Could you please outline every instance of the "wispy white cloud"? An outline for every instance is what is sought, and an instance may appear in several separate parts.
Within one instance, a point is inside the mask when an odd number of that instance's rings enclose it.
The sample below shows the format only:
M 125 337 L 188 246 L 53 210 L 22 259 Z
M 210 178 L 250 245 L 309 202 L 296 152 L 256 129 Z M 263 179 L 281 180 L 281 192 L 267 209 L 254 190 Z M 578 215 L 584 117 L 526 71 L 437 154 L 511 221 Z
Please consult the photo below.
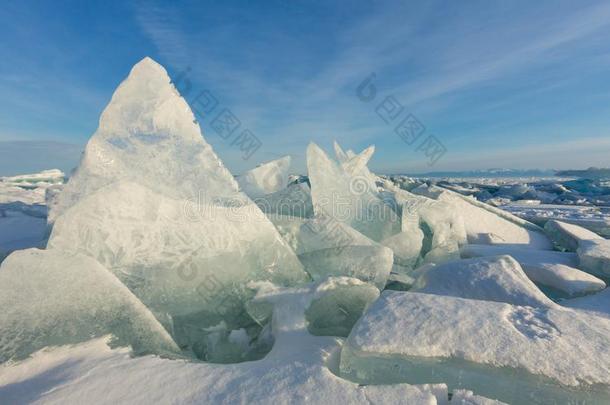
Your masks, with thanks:
M 440 115 L 462 101 L 455 93 L 476 91 L 492 83 L 508 80 L 515 75 L 526 75 L 529 71 L 567 62 L 590 44 L 589 40 L 610 27 L 610 5 L 601 2 L 579 7 L 567 3 L 555 8 L 534 6 L 515 12 L 516 6 L 499 6 L 491 12 L 473 15 L 473 8 L 462 10 L 461 5 L 441 6 L 434 1 L 416 5 L 381 5 L 337 30 L 333 50 L 326 58 L 313 61 L 315 68 L 305 68 L 278 66 L 271 75 L 262 73 L 269 63 L 268 44 L 252 42 L 237 44 L 236 23 L 230 21 L 213 31 L 184 26 L 184 15 L 174 7 L 140 7 L 137 16 L 143 30 L 156 45 L 161 56 L 176 69 L 191 65 L 194 77 L 215 90 L 237 114 L 265 140 L 270 155 L 284 148 L 297 154 L 310 139 L 322 143 L 338 138 L 357 147 L 367 142 L 383 142 L 389 131 L 374 114 L 373 106 L 363 107 L 353 95 L 356 85 L 372 71 L 378 72 L 380 90 L 397 95 L 404 104 L 429 117 Z M 561 87 L 555 79 L 541 84 L 538 76 L 526 80 L 530 86 L 523 94 L 529 97 Z M 479 107 L 478 116 L 510 103 L 507 97 Z M 300 38 L 283 38 L 304 53 L 308 52 Z M 451 6 L 455 17 L 438 11 Z M 469 155 L 461 153 L 460 157 L 475 164 L 477 159 L 466 159 Z M 236 53 L 240 63 L 233 63 Z M 477 156 L 475 147 L 470 156 Z M 519 96 L 509 95 L 517 102 Z

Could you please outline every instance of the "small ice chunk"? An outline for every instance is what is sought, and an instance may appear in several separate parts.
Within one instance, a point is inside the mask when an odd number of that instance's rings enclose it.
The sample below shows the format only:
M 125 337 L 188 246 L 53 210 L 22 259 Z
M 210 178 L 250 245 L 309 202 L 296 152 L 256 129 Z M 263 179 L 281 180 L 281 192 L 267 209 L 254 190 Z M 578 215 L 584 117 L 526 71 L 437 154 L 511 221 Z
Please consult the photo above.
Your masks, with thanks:
M 482 396 L 476 395 L 470 390 L 459 389 L 453 391 L 452 394 L 450 404 L 453 405 L 501 405 L 506 403 L 493 399 L 487 398 Z
M 392 268 L 392 271 L 388 277 L 387 283 L 385 289 L 395 290 L 400 291 L 406 291 L 412 288 L 413 284 L 415 283 L 415 279 L 411 273 L 410 274 L 411 269 L 400 266 L 395 264 Z
M 432 247 L 446 245 L 452 243 L 460 246 L 467 243 L 467 235 L 465 227 L 465 223 L 463 218 L 458 211 L 454 211 L 451 205 L 441 202 L 436 202 L 423 206 L 418 212 L 420 217 L 420 221 L 430 229 L 433 235 Z
M 115 276 L 94 260 L 84 255 L 63 253 L 56 250 L 29 249 L 12 253 L 0 266 L 0 363 L 12 358 L 19 359 L 47 346 L 63 345 L 86 341 L 92 338 L 110 334 L 115 335 L 118 345 L 131 345 L 136 352 L 161 353 L 178 353 L 179 349 L 170 336 L 153 315 Z
M 441 263 L 446 261 L 458 259 L 460 255 L 459 250 L 459 246 L 465 244 L 467 240 L 464 222 L 462 216 L 451 210 L 451 206 L 441 202 L 435 201 L 431 203 L 421 206 L 418 212 L 420 219 L 420 225 L 424 230 L 426 241 L 424 245 L 424 263 Z M 405 205 L 403 206 L 403 220 L 404 216 Z
M 592 273 L 606 276 L 610 276 L 610 240 L 601 239 L 603 240 L 585 240 L 581 241 L 580 246 L 577 250 L 581 268 Z
M 473 244 L 485 244 L 489 245 L 505 243 L 507 242 L 499 236 L 493 233 L 481 233 L 472 235 L 471 234 L 470 241 Z
M 555 244 L 564 249 L 571 252 L 576 252 L 579 246 L 579 243 L 583 240 L 592 240 L 603 239 L 601 236 L 589 230 L 579 226 L 555 220 L 548 220 L 544 227 L 545 231 L 549 237 Z
M 291 162 L 291 156 L 286 156 L 279 159 L 264 163 L 248 171 L 237 177 L 237 181 L 240 187 L 249 197 L 254 198 L 274 193 L 279 191 L 285 189 L 288 184 L 288 172 Z
M 423 230 L 423 238 L 420 255 L 425 261 L 438 263 L 459 258 L 459 246 L 466 243 L 466 233 L 463 218 L 456 212 L 452 211 L 452 207 L 442 202 L 436 201 L 429 198 L 413 194 L 393 187 L 392 191 L 396 203 L 400 209 L 403 232 L 408 232 L 417 236 Z
M 298 257 L 307 272 L 311 275 L 314 280 L 319 280 L 329 276 L 343 276 L 356 278 L 371 283 L 382 290 L 386 283 L 393 264 L 393 255 L 391 249 L 378 245 L 370 246 L 349 246 L 319 250 L 301 254 Z
M 431 267 L 418 277 L 414 286 L 410 291 L 475 299 L 510 303 L 516 305 L 527 305 L 537 307 L 549 307 L 555 305 L 549 298 L 544 295 L 526 275 L 517 261 L 509 256 L 500 256 L 454 261 Z

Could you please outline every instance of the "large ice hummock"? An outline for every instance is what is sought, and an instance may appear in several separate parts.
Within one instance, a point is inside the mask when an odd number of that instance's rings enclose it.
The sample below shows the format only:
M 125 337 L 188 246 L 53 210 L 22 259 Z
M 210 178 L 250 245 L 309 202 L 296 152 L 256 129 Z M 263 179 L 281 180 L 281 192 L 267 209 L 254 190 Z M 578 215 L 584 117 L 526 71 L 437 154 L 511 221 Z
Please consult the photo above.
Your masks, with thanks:
M 238 189 L 237 183 L 202 136 L 201 131 L 188 105 L 172 84 L 164 68 L 147 57 L 134 66 L 127 79 L 118 88 L 101 116 L 98 129 L 87 144 L 80 166 L 59 197 L 50 215 L 54 227 L 47 246 L 64 252 L 84 254 L 95 259 L 120 279 L 175 334 L 184 329 L 180 322 L 217 325 L 221 321 L 237 328 L 239 323 L 231 325 L 231 319 L 241 319 L 243 302 L 249 297 L 245 283 L 263 279 L 279 285 L 293 285 L 310 280 L 297 257 L 256 204 Z

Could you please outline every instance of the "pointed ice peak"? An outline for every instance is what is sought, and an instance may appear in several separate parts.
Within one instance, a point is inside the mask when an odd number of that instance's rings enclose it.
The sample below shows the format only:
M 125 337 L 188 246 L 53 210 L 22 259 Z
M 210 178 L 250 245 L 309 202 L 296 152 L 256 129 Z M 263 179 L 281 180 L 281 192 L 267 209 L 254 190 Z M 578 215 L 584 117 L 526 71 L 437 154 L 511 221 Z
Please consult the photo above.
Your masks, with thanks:
M 346 151 L 342 148 L 336 140 L 333 143 L 333 145 L 337 161 L 343 165 L 354 158 L 358 158 L 358 160 L 366 165 L 374 153 L 375 149 L 375 145 L 372 145 L 363 150 L 359 155 L 355 153 L 350 149 Z
M 79 167 L 60 196 L 58 203 L 48 216 L 51 222 L 82 197 L 118 180 L 128 180 L 146 186 L 164 195 L 171 195 L 177 198 L 195 198 L 204 192 L 206 199 L 236 196 L 238 188 L 235 180 L 205 140 L 190 108 L 171 82 L 166 70 L 148 56 L 133 67 L 128 77 L 119 85 L 101 116 L 98 129 L 89 141 Z
M 98 132 L 112 132 L 112 136 L 116 136 L 116 132 L 124 132 L 144 134 L 162 130 L 169 132 L 179 124 L 183 136 L 200 136 L 200 131 L 198 127 L 193 125 L 194 117 L 186 102 L 180 95 L 173 85 L 167 71 L 159 64 L 147 56 L 136 64 L 131 70 L 128 76 L 117 89 L 113 95 L 111 101 L 102 114 Z
M 338 143 L 336 140 L 333 143 L 334 148 L 336 157 L 339 162 L 341 163 L 345 162 L 348 158 L 347 154 L 346 153 Z
M 340 169 L 341 167 L 338 163 L 327 155 L 326 152 L 315 143 L 311 141 L 308 146 L 306 152 L 308 170 L 311 164 L 314 167 L 319 167 L 321 164 L 325 166 L 332 167 L 333 173 L 342 171 Z
M 367 165 L 375 151 L 375 146 L 372 145 L 365 149 L 359 154 L 355 154 L 351 149 L 346 151 L 335 141 L 334 144 L 334 148 L 337 159 L 342 169 L 350 176 L 356 176 L 361 179 L 366 181 L 370 190 L 376 194 L 377 187 L 375 183 L 376 177 L 368 170 Z
M 142 88 L 154 93 L 162 93 L 166 90 L 172 88 L 171 79 L 168 73 L 164 67 L 149 57 L 145 57 L 133 66 L 128 76 L 119 87 L 113 96 L 114 96 L 124 87 L 128 87 L 128 84 L 134 85 L 134 82 L 139 83 Z
M 367 173 L 362 175 L 367 175 L 370 173 L 366 166 L 371 158 L 375 150 L 374 145 L 371 145 L 359 154 L 347 159 L 342 165 L 345 170 L 352 175 L 356 175 L 365 169 Z
M 151 58 L 146 56 L 132 67 L 129 74 L 128 79 L 152 79 L 156 77 L 160 79 L 170 81 L 169 76 L 167 72 L 163 66 Z
M 149 56 L 146 56 L 133 66 L 132 71 L 139 69 L 148 69 L 152 70 L 153 69 L 166 73 L 166 72 L 162 65 L 157 62 Z

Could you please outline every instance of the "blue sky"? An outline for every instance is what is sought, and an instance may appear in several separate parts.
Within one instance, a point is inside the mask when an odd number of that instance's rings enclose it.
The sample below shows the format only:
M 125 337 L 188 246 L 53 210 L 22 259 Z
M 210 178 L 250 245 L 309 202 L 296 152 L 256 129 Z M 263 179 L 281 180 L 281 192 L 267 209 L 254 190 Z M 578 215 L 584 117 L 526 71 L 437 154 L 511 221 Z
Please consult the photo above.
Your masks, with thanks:
M 610 3 L 587 1 L 547 1 L 387 2 L 376 1 L 146 2 L 8 1 L 0 11 L 0 153 L 21 148 L 23 157 L 0 163 L 0 174 L 56 163 L 61 144 L 77 152 L 96 129 L 100 114 L 118 84 L 126 77 L 132 65 L 147 55 L 164 65 L 173 77 L 188 68 L 194 90 L 207 89 L 263 142 L 260 151 L 244 162 L 239 151 L 214 133 L 205 119 L 201 121 L 205 138 L 235 173 L 288 153 L 294 157 L 297 171 L 304 171 L 304 151 L 310 140 L 329 150 L 333 139 L 356 151 L 374 143 L 377 149 L 370 166 L 378 172 L 412 172 L 477 169 L 496 167 L 527 168 L 575 168 L 610 165 Z M 393 130 L 395 125 L 386 124 L 376 113 L 376 106 L 390 95 L 403 105 L 403 114 L 413 114 L 427 129 L 420 140 L 431 134 L 448 150 L 432 167 L 416 142 L 408 146 Z M 377 97 L 367 104 L 356 96 L 356 87 L 374 71 Z M 27 145 L 40 148 L 40 142 L 54 142 L 47 161 L 40 153 L 28 160 Z M 66 167 L 74 164 L 63 152 Z

